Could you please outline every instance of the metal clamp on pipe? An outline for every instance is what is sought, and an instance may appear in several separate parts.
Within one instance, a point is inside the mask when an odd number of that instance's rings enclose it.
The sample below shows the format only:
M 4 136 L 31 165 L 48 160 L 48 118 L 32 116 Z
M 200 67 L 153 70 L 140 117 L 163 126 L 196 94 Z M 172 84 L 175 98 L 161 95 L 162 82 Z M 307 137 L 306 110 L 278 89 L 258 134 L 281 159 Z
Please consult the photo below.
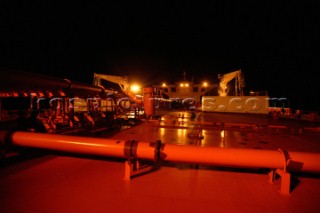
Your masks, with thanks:
M 287 171 L 288 168 L 287 168 L 291 160 L 290 156 L 288 151 L 282 149 L 278 149 L 278 150 L 283 156 L 283 169 L 276 169 L 272 170 L 269 174 L 271 184 L 272 183 L 274 182 L 276 178 L 276 174 L 278 174 L 281 178 L 281 185 L 280 190 L 282 194 L 289 195 L 290 193 L 291 178 L 291 174 L 288 172 Z
M 130 141 L 126 141 L 124 147 L 124 157 L 125 157 L 129 160 L 134 159 L 132 158 L 136 158 L 137 154 L 136 155 L 137 151 L 138 141 L 132 140 L 128 140 Z
M 287 166 L 288 166 L 291 159 L 288 151 L 282 149 L 278 149 L 278 151 L 282 154 L 283 154 L 284 159 L 283 170 L 285 172 L 287 172 Z
M 151 142 L 151 147 L 152 145 L 155 149 L 154 150 L 154 161 L 157 162 L 161 161 L 162 160 L 161 151 L 163 149 L 163 145 L 165 145 L 160 141 L 162 140 L 158 140 L 154 142 Z

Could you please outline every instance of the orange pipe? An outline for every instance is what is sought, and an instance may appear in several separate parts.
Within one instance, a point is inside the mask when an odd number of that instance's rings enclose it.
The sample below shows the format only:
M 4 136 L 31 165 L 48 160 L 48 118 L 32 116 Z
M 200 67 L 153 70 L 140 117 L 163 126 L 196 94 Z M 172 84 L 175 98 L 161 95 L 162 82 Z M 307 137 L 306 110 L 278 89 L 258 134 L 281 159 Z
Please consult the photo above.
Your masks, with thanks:
M 155 147 L 152 143 L 143 142 L 139 142 L 137 146 L 136 152 L 136 156 L 137 158 L 148 159 L 155 159 L 156 155 L 157 155 Z
M 270 168 L 277 168 L 282 169 L 284 166 L 284 157 L 279 151 L 275 150 L 268 150 L 246 149 L 231 148 L 209 147 L 189 146 L 169 144 L 165 144 L 164 150 L 165 156 L 166 154 L 165 160 L 169 161 L 180 162 L 192 163 L 207 164 L 224 166 L 247 167 Z
M 146 115 L 149 116 L 150 116 L 154 115 L 155 111 L 155 102 L 153 96 L 153 88 L 151 87 L 147 87 L 143 89 L 144 95 L 144 110 Z
M 183 145 L 165 144 L 162 150 L 163 154 L 162 155 L 164 160 L 168 161 L 190 163 L 225 166 L 236 167 L 244 167 L 280 169 L 284 169 L 288 171 L 320 172 L 320 153 L 292 152 L 277 150 L 265 150 L 251 149 L 231 148 L 209 147 L 187 146 Z
M 293 161 L 289 163 L 289 170 L 294 171 L 303 171 L 316 172 L 320 172 L 320 153 L 315 153 L 297 152 L 288 152 L 289 155 L 292 160 Z
M 121 158 L 134 157 L 142 159 L 154 160 L 157 156 L 161 156 L 162 160 L 175 162 L 179 162 L 201 164 L 237 167 L 266 168 L 277 169 L 284 169 L 288 171 L 297 171 L 320 172 L 320 153 L 290 152 L 286 152 L 278 150 L 263 150 L 251 149 L 231 148 L 209 147 L 188 146 L 184 145 L 164 144 L 160 148 L 155 144 L 146 142 L 126 141 L 108 139 L 85 137 L 60 135 L 40 133 L 22 132 L 15 132 L 8 136 L 6 133 L 0 132 L 1 140 L 10 141 L 13 145 L 49 149 L 68 152 L 86 154 L 117 157 Z
M 49 149 L 54 150 L 74 153 L 87 154 L 98 155 L 102 156 L 123 157 L 125 156 L 124 149 L 126 141 L 97 138 L 86 137 L 72 136 L 59 135 L 53 134 L 40 133 L 22 132 L 15 132 L 10 136 L 10 140 L 13 145 L 28 147 Z

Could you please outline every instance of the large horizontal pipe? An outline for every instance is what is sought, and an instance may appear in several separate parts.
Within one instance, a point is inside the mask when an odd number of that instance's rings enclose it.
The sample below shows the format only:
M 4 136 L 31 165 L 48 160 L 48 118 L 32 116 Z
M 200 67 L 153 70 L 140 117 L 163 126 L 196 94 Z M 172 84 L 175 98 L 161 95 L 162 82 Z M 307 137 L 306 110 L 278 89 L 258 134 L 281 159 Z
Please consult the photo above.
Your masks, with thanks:
M 17 146 L 41 148 L 49 149 L 68 152 L 86 154 L 115 157 L 126 158 L 130 156 L 142 159 L 154 160 L 156 156 L 161 156 L 162 160 L 168 161 L 212 165 L 249 168 L 259 168 L 284 169 L 288 171 L 305 172 L 320 172 L 320 153 L 290 152 L 275 150 L 262 150 L 252 149 L 230 148 L 208 147 L 189 146 L 185 145 L 163 144 L 158 150 L 152 143 L 144 142 L 125 141 L 119 140 L 61 135 L 40 133 L 21 132 L 7 133 L 0 132 L 0 140 L 9 142 Z
M 26 147 L 41 148 L 59 151 L 74 153 L 95 155 L 104 156 L 118 157 L 122 158 L 125 157 L 124 153 L 125 141 L 98 138 L 94 138 L 74 136 L 68 136 L 62 135 L 41 133 L 19 132 L 15 132 L 10 135 L 5 139 L 14 145 Z
M 105 91 L 105 90 L 102 86 L 100 87 L 78 82 L 75 82 L 67 80 L 70 84 L 70 85 L 68 89 L 72 94 L 81 95 L 100 95 L 104 93 Z
M 21 91 L 26 92 L 43 91 L 50 90 L 57 91 L 61 90 L 65 92 L 69 92 L 75 95 L 99 95 L 105 92 L 104 88 L 83 83 L 71 81 L 64 79 L 32 73 L 25 72 L 12 69 L 5 68 L 1 68 L 0 73 L 0 91 L 4 92 Z
M 69 87 L 69 83 L 63 79 L 32 73 L 25 72 L 13 69 L 5 68 L 1 68 L 0 75 L 0 80 L 1 84 L 0 87 L 0 91 L 18 91 L 22 90 L 25 92 L 31 91 L 46 90 L 61 90 Z
M 201 164 L 209 164 L 225 166 L 244 167 L 276 168 L 283 169 L 284 165 L 285 159 L 282 153 L 277 150 L 268 150 L 246 149 L 232 148 L 210 147 L 189 146 L 185 146 L 170 144 L 165 144 L 164 152 L 166 156 L 166 160 L 176 162 L 182 162 L 191 163 L 195 162 Z
M 279 169 L 285 169 L 289 171 L 297 171 L 320 172 L 320 153 L 291 152 L 280 150 L 271 150 L 251 149 L 208 147 L 185 146 L 170 144 L 165 144 L 164 152 L 166 156 L 166 160 L 176 162 L 181 162 L 206 164 L 235 167 L 247 167 Z

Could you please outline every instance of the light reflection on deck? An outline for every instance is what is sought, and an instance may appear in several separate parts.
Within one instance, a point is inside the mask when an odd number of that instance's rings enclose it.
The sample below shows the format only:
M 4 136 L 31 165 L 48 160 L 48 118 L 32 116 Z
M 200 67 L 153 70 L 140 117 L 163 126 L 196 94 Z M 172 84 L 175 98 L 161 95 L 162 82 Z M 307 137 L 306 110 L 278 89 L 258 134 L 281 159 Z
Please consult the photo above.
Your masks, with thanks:
M 270 149 L 277 149 L 281 148 L 286 150 L 293 151 L 320 152 L 320 144 L 315 142 L 317 139 L 318 134 L 301 133 L 301 134 L 296 131 L 290 131 L 282 128 L 278 129 L 263 128 L 259 129 L 253 128 L 250 125 L 255 122 L 259 125 L 267 125 L 268 118 L 255 117 L 249 116 L 247 120 L 243 120 L 244 115 L 239 122 L 243 122 L 245 121 L 251 124 L 248 126 L 239 126 L 237 125 L 233 128 L 221 125 L 222 122 L 217 117 L 222 115 L 210 114 L 210 113 L 203 116 L 198 116 L 200 121 L 193 121 L 186 117 L 185 116 L 182 120 L 177 116 L 183 114 L 176 112 L 172 114 L 164 116 L 161 121 L 145 122 L 137 126 L 125 130 L 111 136 L 112 139 L 146 141 L 153 141 L 160 140 L 164 143 L 169 143 L 173 144 L 186 145 L 211 146 L 228 148 L 232 147 L 237 148 Z M 197 135 L 198 133 L 204 138 L 190 137 L 187 137 L 191 135 Z M 102 137 L 111 137 L 108 133 L 100 135 Z M 220 125 L 214 126 L 212 121 L 216 121 Z M 233 115 L 228 116 L 233 120 Z M 183 115 L 188 116 L 187 111 Z
M 279 195 L 279 181 L 273 185 L 269 184 L 265 172 L 258 170 L 245 170 L 202 165 L 180 164 L 164 162 L 160 169 L 151 173 L 135 178 L 129 182 L 123 181 L 123 162 L 113 159 L 93 159 L 69 155 L 50 155 L 27 160 L 10 166 L 0 168 L 0 212 L 130 212 L 258 212 L 315 212 L 319 211 L 320 187 L 319 175 L 299 175 L 299 182 L 294 182 L 297 186 L 289 197 Z M 195 121 L 188 119 L 189 112 L 175 112 L 163 117 L 163 121 L 147 121 L 133 127 L 114 132 L 105 131 L 95 136 L 122 140 L 153 141 L 160 140 L 164 143 L 197 146 L 207 146 L 262 149 L 283 149 L 293 151 L 320 152 L 319 133 L 312 133 L 262 128 L 255 129 L 247 126 L 226 127 L 221 123 L 244 123 L 257 124 L 264 126 L 271 122 L 268 118 L 230 116 L 230 120 L 223 121 L 220 114 L 200 114 Z M 198 134 L 204 137 L 190 137 Z M 184 119 L 176 119 L 183 114 Z

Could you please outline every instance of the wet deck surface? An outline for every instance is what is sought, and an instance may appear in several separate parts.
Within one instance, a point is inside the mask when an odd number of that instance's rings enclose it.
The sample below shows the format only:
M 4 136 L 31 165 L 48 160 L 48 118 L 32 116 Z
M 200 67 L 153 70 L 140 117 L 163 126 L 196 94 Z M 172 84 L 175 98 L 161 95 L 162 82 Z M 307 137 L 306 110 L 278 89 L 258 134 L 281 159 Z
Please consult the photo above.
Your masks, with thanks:
M 319 212 L 320 188 L 320 174 L 298 173 L 293 175 L 291 195 L 287 196 L 279 194 L 280 180 L 271 185 L 268 181 L 267 169 L 241 169 L 189 164 L 180 164 L 168 162 L 163 162 L 157 170 L 134 178 L 130 181 L 124 181 L 124 160 L 119 159 L 57 153 L 46 151 L 37 151 L 30 157 L 22 157 L 6 162 L 0 169 L 0 212 Z M 162 121 L 149 121 L 130 128 L 125 127 L 120 131 L 107 131 L 91 133 L 72 133 L 81 135 L 85 134 L 91 136 L 124 140 L 153 141 L 160 140 L 165 143 L 169 143 L 194 146 L 209 146 L 263 149 L 283 149 L 291 151 L 320 152 L 319 132 L 309 131 L 307 127 L 314 126 L 309 123 L 300 124 L 296 122 L 249 116 L 226 115 L 210 113 L 197 113 L 196 119 L 191 121 L 189 112 L 174 112 L 162 117 Z M 196 137 L 199 133 L 204 138 Z

